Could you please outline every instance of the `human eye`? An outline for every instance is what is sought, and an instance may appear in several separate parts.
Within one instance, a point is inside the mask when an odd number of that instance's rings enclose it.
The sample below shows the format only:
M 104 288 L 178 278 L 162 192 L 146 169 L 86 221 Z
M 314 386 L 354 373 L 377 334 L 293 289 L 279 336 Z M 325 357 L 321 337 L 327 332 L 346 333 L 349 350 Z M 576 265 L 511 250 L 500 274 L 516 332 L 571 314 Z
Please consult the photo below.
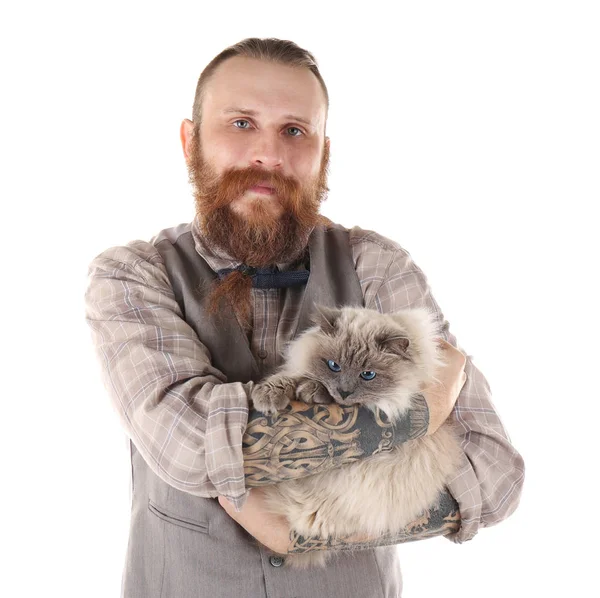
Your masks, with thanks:
M 237 127 L 235 128 L 247 129 L 249 127 L 238 127 L 235 125 L 238 123 L 245 123 L 249 126 L 250 124 L 248 120 L 244 119 L 236 119 L 233 124 Z
M 290 136 L 295 137 L 299 137 L 303 135 L 304 134 L 302 130 L 300 128 L 292 126 L 293 127 L 288 127 L 287 130 L 288 132 L 293 130 L 298 131 L 299 134 L 293 134 Z

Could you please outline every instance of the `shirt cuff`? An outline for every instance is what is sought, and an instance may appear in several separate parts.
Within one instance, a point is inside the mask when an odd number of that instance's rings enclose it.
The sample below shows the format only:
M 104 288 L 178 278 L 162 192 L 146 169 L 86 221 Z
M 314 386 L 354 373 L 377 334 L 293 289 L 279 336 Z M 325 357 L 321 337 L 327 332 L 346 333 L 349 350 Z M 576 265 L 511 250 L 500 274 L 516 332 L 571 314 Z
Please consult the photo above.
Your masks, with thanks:
M 218 495 L 225 496 L 235 507 L 237 511 L 241 510 L 248 496 L 245 484 L 244 466 L 242 448 L 242 439 L 247 426 L 248 414 L 248 397 L 254 382 L 246 383 L 230 383 L 219 385 L 215 385 L 211 392 L 211 407 L 207 420 L 205 435 L 205 457 L 207 474 Z
M 468 459 L 465 454 L 465 460 L 468 462 L 460 469 L 459 473 L 451 482 L 447 484 L 447 489 L 458 504 L 461 518 L 460 528 L 455 532 L 444 536 L 455 544 L 461 544 L 472 539 L 477 533 L 480 526 L 482 505 L 479 482 L 473 469 Z
M 240 512 L 242 509 L 246 501 L 250 491 L 248 488 L 241 496 L 237 497 L 225 496 L 229 502 L 233 504 L 236 512 Z

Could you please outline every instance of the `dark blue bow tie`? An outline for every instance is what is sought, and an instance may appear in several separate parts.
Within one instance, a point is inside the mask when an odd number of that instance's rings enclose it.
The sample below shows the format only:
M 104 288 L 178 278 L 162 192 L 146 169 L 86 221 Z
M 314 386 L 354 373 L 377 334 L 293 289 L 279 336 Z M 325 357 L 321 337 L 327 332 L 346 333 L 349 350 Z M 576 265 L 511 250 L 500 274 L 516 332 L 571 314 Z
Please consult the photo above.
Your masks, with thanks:
M 255 268 L 243 264 L 235 268 L 229 268 L 218 270 L 217 273 L 220 279 L 235 271 L 239 271 L 251 277 L 252 281 L 252 287 L 260 289 L 265 289 L 282 288 L 306 284 L 310 274 L 309 270 L 285 271 L 279 271 L 276 266 L 265 268 Z

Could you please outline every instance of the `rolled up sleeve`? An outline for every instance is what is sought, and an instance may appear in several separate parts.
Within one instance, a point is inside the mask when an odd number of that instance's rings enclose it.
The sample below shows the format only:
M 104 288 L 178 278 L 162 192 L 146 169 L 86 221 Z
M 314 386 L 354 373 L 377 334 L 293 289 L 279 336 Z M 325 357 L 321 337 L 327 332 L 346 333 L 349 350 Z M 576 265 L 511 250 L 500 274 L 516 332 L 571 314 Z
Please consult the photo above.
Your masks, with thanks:
M 90 329 L 104 384 L 125 430 L 148 465 L 162 480 L 179 490 L 203 497 L 225 496 L 240 510 L 247 497 L 243 466 L 242 439 L 248 417 L 248 397 L 253 383 L 227 383 L 224 374 L 212 366 L 210 353 L 184 319 L 171 287 L 162 258 L 152 244 L 142 241 L 134 241 L 125 246 L 110 248 L 93 259 L 88 268 L 88 284 L 85 295 L 85 317 Z
M 456 544 L 471 540 L 481 527 L 488 527 L 497 524 L 513 513 L 519 504 L 524 478 L 524 461 L 512 444 L 493 404 L 489 384 L 472 359 L 457 343 L 457 338 L 449 331 L 449 324 L 432 294 L 426 276 L 413 260 L 409 253 L 394 242 L 374 233 L 357 239 L 357 265 L 364 281 L 365 306 L 387 313 L 407 308 L 426 307 L 436 315 L 443 338 L 467 356 L 465 370 L 467 378 L 450 417 L 460 424 L 462 436 L 463 461 L 458 471 L 448 484 L 448 490 L 459 504 L 462 523 L 458 532 L 445 536 Z

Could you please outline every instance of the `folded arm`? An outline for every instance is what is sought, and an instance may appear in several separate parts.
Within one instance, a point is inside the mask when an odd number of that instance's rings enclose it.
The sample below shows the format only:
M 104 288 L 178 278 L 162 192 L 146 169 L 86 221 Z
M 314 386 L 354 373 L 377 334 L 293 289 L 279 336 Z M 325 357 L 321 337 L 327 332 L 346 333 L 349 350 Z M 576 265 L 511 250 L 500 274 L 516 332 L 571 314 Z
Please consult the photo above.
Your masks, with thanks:
M 259 487 L 249 491 L 248 499 L 241 510 L 237 510 L 224 497 L 219 497 L 219 502 L 229 515 L 251 535 L 275 552 L 280 554 L 301 553 L 319 550 L 357 550 L 424 539 L 441 535 L 447 535 L 457 531 L 460 525 L 460 516 L 457 503 L 448 492 L 441 493 L 435 505 L 423 511 L 421 515 L 403 529 L 373 537 L 361 534 L 345 537 L 304 537 L 298 534 L 283 515 L 276 515 L 270 511 L 265 501 L 265 494 Z
M 293 401 L 284 409 L 272 416 L 267 416 L 251 409 L 243 440 L 244 470 L 247 487 L 266 486 L 286 480 L 296 479 L 354 462 L 358 459 L 387 450 L 398 444 L 426 434 L 428 426 L 428 407 L 423 395 L 414 395 L 412 399 L 413 406 L 403 419 L 392 425 L 382 413 L 375 414 L 368 409 L 355 406 L 343 407 L 336 404 L 316 405 Z
M 466 355 L 465 373 L 467 378 L 450 417 L 463 429 L 462 446 L 464 459 L 457 473 L 447 484 L 447 489 L 458 503 L 461 517 L 460 527 L 456 533 L 447 534 L 447 538 L 458 544 L 472 539 L 481 527 L 488 527 L 499 523 L 513 513 L 519 504 L 524 478 L 524 461 L 512 444 L 493 404 L 489 384 L 472 359 L 457 343 L 457 339 L 449 330 L 449 324 L 432 294 L 427 278 L 408 252 L 398 244 L 375 233 L 355 228 L 350 232 L 360 278 L 369 281 L 364 286 L 365 306 L 386 313 L 413 307 L 427 307 L 436 315 L 440 328 L 439 336 Z
M 473 538 L 481 526 L 488 527 L 497 524 L 513 513 L 519 504 L 524 478 L 524 463 L 522 457 L 512 445 L 492 402 L 489 384 L 472 360 L 458 345 L 456 338 L 449 330 L 449 324 L 432 294 L 425 274 L 415 263 L 409 253 L 397 244 L 374 233 L 356 228 L 350 235 L 359 279 L 367 281 L 363 285 L 365 307 L 388 313 L 412 307 L 428 307 L 438 318 L 441 337 L 466 355 L 465 373 L 467 378 L 450 417 L 462 426 L 464 459 L 456 474 L 449 482 L 437 506 L 424 510 L 422 515 L 399 532 L 385 534 L 379 537 L 360 537 L 336 538 L 302 537 L 292 529 L 289 535 L 289 552 L 304 552 L 312 550 L 351 550 L 396 544 L 442 535 L 458 544 Z
M 227 496 L 233 501 L 242 500 L 245 491 L 241 442 L 248 415 L 248 395 L 253 383 L 225 383 L 226 377 L 212 365 L 209 352 L 183 317 L 175 297 L 161 256 L 151 243 L 134 241 L 125 246 L 109 248 L 91 261 L 88 272 L 89 280 L 85 296 L 85 312 L 105 386 L 125 430 L 148 465 L 163 481 L 180 490 L 201 497 Z
M 226 496 L 239 511 L 246 501 L 248 488 L 308 475 L 355 460 L 425 433 L 428 421 L 427 405 L 417 395 L 414 413 L 401 425 L 393 426 L 364 408 L 337 409 L 332 406 L 304 405 L 294 401 L 282 414 L 271 420 L 254 411 L 248 412 L 248 398 L 254 383 L 227 383 L 224 374 L 212 366 L 210 354 L 184 319 L 173 292 L 162 258 L 152 244 L 136 240 L 124 246 L 109 248 L 90 262 L 88 286 L 85 295 L 85 312 L 105 386 L 125 430 L 148 465 L 163 481 L 184 492 L 203 497 Z
M 438 504 L 424 511 L 419 517 L 399 531 L 386 533 L 377 537 L 356 534 L 352 536 L 338 538 L 304 537 L 292 529 L 289 536 L 289 545 L 287 553 L 301 553 L 318 550 L 360 550 L 379 546 L 394 545 L 412 541 L 416 541 L 438 536 L 456 533 L 460 527 L 460 514 L 458 504 L 447 491 L 440 495 Z

